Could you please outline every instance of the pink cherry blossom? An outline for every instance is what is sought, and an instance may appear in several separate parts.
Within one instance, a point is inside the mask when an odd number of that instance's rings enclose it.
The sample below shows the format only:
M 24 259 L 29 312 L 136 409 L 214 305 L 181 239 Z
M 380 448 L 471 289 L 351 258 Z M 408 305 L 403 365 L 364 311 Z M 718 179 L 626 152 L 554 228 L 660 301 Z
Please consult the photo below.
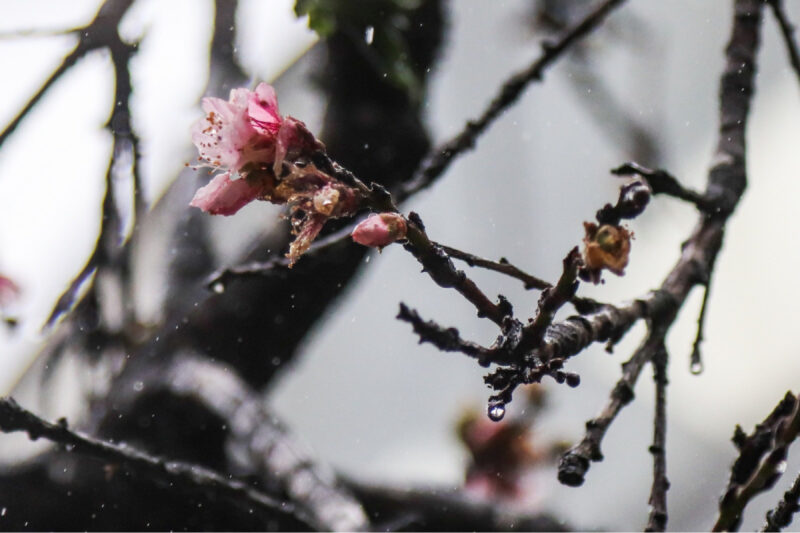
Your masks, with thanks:
M 357 190 L 316 167 L 311 156 L 325 147 L 300 120 L 280 114 L 274 88 L 262 82 L 253 92 L 243 88 L 232 89 L 228 101 L 211 97 L 203 99 L 202 106 L 207 115 L 192 127 L 192 137 L 199 153 L 200 165 L 222 171 L 196 193 L 190 204 L 214 215 L 231 215 L 255 199 L 289 206 L 292 231 L 296 238 L 289 251 L 290 266 L 308 248 L 330 218 L 353 215 L 360 206 L 363 197 Z
M 275 90 L 269 85 L 261 82 L 253 92 L 243 88 L 232 89 L 228 102 L 216 97 L 203 98 L 202 108 L 207 113 L 205 117 L 194 124 L 192 130 L 192 139 L 198 149 L 200 161 L 213 168 L 222 168 L 232 171 L 232 180 L 238 179 L 239 173 L 262 167 L 268 164 L 276 164 L 276 174 L 286 156 L 296 157 L 324 147 L 308 130 L 303 122 L 291 117 L 280 116 Z
M 381 213 L 369 217 L 357 225 L 352 233 L 352 237 L 354 241 L 365 246 L 376 247 L 384 247 L 400 239 L 405 238 L 407 229 L 406 223 L 403 217 L 396 213 Z

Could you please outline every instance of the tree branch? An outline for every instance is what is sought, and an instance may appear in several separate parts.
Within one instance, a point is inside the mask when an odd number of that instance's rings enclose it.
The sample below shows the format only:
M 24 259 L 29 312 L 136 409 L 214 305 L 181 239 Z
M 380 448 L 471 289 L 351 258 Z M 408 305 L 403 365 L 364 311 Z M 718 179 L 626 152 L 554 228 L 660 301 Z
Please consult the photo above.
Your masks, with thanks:
M 774 509 L 767 512 L 765 525 L 761 529 L 762 532 L 777 532 L 788 526 L 792 523 L 793 516 L 800 508 L 800 476 L 798 476 L 789 490 L 785 492 L 783 497 Z
M 630 403 L 634 398 L 634 388 L 642 369 L 647 362 L 664 349 L 660 332 L 650 330 L 646 338 L 628 361 L 622 365 L 623 375 L 612 390 L 609 401 L 598 416 L 586 423 L 586 432 L 581 442 L 571 448 L 561 456 L 558 467 L 558 478 L 561 483 L 571 486 L 578 486 L 582 485 L 591 462 L 598 462 L 603 460 L 603 455 L 601 451 L 601 443 L 609 427 L 624 406 Z
M 771 488 L 783 473 L 788 446 L 797 438 L 800 431 L 800 402 L 794 394 L 788 391 L 784 397 L 765 420 L 757 426 L 751 434 L 746 436 L 738 425 L 732 440 L 741 453 L 732 466 L 729 483 L 719 503 L 719 515 L 712 531 L 736 531 L 740 525 L 742 512 L 748 503 L 758 494 Z
M 427 187 L 448 168 L 454 159 L 467 150 L 473 147 L 478 137 L 501 115 L 504 110 L 517 101 L 524 90 L 530 83 L 541 80 L 546 69 L 575 44 L 601 25 L 607 15 L 625 1 L 623 0 L 606 0 L 555 41 L 542 43 L 543 51 L 539 58 L 524 70 L 514 74 L 505 82 L 489 105 L 477 119 L 468 122 L 463 130 L 449 141 L 438 147 L 423 159 L 423 163 L 414 174 L 411 180 L 404 185 L 398 197 L 402 200 Z
M 169 460 L 148 454 L 123 444 L 115 444 L 95 439 L 68 429 L 63 418 L 57 425 L 47 422 L 21 407 L 10 397 L 0 399 L 0 431 L 6 433 L 25 431 L 32 440 L 44 438 L 62 445 L 70 451 L 98 459 L 119 466 L 146 479 L 170 485 L 177 490 L 193 493 L 207 493 L 235 504 L 247 512 L 252 509 L 264 517 L 265 522 L 276 515 L 285 515 L 309 523 L 292 504 L 279 501 L 239 481 L 199 465 Z
M 653 456 L 653 480 L 649 502 L 651 510 L 645 531 L 665 531 L 668 519 L 667 506 L 667 492 L 670 486 L 666 472 L 666 389 L 668 382 L 666 371 L 668 353 L 662 344 L 662 350 L 656 353 L 651 361 L 653 365 L 655 386 L 655 406 L 653 443 L 649 450 Z

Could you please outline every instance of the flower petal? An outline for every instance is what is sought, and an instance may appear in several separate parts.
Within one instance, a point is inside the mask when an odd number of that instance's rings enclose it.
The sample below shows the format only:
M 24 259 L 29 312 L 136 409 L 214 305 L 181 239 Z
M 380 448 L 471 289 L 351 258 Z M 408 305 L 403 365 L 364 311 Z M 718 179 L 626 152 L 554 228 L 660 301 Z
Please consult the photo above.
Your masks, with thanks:
M 261 133 L 275 135 L 281 126 L 282 118 L 279 111 L 276 94 L 273 87 L 265 83 L 259 84 L 254 92 L 249 93 L 248 100 L 248 115 L 252 126 Z
M 198 190 L 190 204 L 192 206 L 214 215 L 232 215 L 245 205 L 256 199 L 262 194 L 263 186 L 259 184 L 253 185 L 246 179 L 230 180 L 230 172 L 218 175 L 207 185 Z

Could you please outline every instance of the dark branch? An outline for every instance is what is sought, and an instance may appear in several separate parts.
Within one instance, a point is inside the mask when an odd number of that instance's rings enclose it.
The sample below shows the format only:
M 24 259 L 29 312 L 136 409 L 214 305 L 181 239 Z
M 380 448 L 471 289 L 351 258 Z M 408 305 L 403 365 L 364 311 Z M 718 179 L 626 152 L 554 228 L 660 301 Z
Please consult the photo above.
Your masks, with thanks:
M 757 425 L 751 434 L 747 435 L 737 426 L 732 441 L 741 453 L 732 466 L 729 482 L 719 504 L 719 515 L 712 531 L 736 531 L 740 525 L 742 513 L 747 504 L 758 494 L 772 488 L 782 474 L 789 445 L 797 438 L 800 431 L 800 402 L 794 394 L 789 391 L 763 422 Z
M 463 271 L 456 269 L 448 256 L 443 249 L 430 240 L 424 230 L 424 226 L 418 216 L 412 212 L 409 217 L 406 248 L 422 265 L 425 272 L 440 286 L 444 288 L 453 288 L 473 304 L 478 311 L 478 316 L 488 318 L 501 327 L 505 318 L 511 315 L 511 307 L 507 300 L 501 298 L 498 304 L 492 302 Z
M 532 322 L 523 327 L 517 351 L 523 353 L 533 349 L 542 343 L 547 329 L 551 324 L 556 312 L 573 297 L 578 286 L 577 278 L 578 270 L 582 263 L 579 250 L 575 246 L 563 260 L 563 271 L 556 285 L 543 291 L 539 301 L 537 313 Z
M 792 524 L 793 516 L 800 508 L 800 476 L 798 476 L 789 490 L 785 492 L 783 497 L 775 508 L 767 512 L 766 517 L 766 522 L 761 531 L 766 532 L 777 532 Z
M 598 462 L 603 460 L 601 449 L 601 443 L 609 427 L 623 407 L 630 403 L 634 397 L 634 388 L 643 367 L 649 361 L 658 353 L 664 350 L 662 340 L 658 332 L 650 331 L 647 337 L 629 360 L 622 365 L 623 375 L 612 390 L 609 401 L 598 416 L 586 423 L 586 432 L 581 442 L 571 448 L 561 456 L 558 467 L 558 478 L 561 483 L 571 486 L 578 486 L 582 485 L 591 462 Z
M 252 509 L 264 517 L 265 523 L 276 514 L 290 516 L 309 524 L 290 503 L 279 501 L 239 481 L 199 465 L 169 460 L 148 454 L 124 444 L 115 444 L 95 439 L 68 429 L 65 421 L 54 424 L 45 421 L 21 407 L 11 398 L 0 398 L 0 431 L 7 433 L 23 431 L 32 439 L 44 438 L 64 446 L 69 451 L 95 458 L 113 465 L 118 465 L 136 475 L 171 486 L 177 490 L 192 493 L 206 493 L 235 504 L 247 512 Z
M 653 480 L 649 502 L 651 510 L 645 531 L 665 531 L 668 519 L 667 508 L 667 492 L 670 486 L 666 471 L 666 388 L 668 383 L 667 374 L 667 350 L 662 346 L 661 352 L 655 354 L 652 360 L 655 385 L 655 406 L 653 443 L 649 450 L 653 456 L 653 465 L 654 469 Z
M 628 162 L 610 171 L 614 174 L 621 176 L 641 176 L 646 179 L 652 189 L 653 194 L 662 194 L 680 199 L 693 204 L 701 211 L 707 213 L 714 213 L 717 209 L 713 202 L 707 198 L 702 194 L 683 187 L 677 179 L 666 171 L 659 169 L 653 170 L 633 162 Z
M 710 283 L 707 283 L 704 287 L 704 293 L 700 313 L 698 320 L 697 332 L 690 358 L 690 371 L 694 374 L 700 374 L 703 370 L 703 366 L 700 348 L 700 345 L 704 337 L 705 318 L 710 291 Z
M 397 318 L 411 324 L 415 332 L 420 338 L 419 343 L 429 342 L 442 351 L 453 351 L 460 352 L 475 358 L 483 365 L 487 367 L 490 363 L 503 364 L 509 364 L 509 360 L 501 356 L 505 353 L 487 348 L 472 342 L 461 339 L 459 332 L 456 328 L 445 328 L 432 321 L 424 321 L 415 310 L 400 302 L 400 308 Z
M 489 260 L 457 249 L 452 247 L 436 243 L 439 246 L 452 258 L 464 261 L 468 266 L 482 268 L 503 274 L 518 280 L 522 281 L 526 290 L 536 289 L 541 290 L 549 289 L 553 286 L 548 282 L 529 274 L 512 264 L 504 257 L 497 261 Z M 592 312 L 598 310 L 603 304 L 592 299 L 573 295 L 570 301 L 581 314 Z

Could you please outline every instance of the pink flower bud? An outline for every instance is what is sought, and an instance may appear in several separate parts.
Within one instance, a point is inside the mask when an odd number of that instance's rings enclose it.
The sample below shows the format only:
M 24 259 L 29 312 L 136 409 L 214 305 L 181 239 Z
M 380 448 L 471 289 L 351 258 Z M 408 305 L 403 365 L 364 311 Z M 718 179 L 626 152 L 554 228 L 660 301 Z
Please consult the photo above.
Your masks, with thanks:
M 352 237 L 354 241 L 365 246 L 376 247 L 384 247 L 400 239 L 405 238 L 407 229 L 405 219 L 400 214 L 387 212 L 387 213 L 372 215 L 357 225 L 352 234 Z

